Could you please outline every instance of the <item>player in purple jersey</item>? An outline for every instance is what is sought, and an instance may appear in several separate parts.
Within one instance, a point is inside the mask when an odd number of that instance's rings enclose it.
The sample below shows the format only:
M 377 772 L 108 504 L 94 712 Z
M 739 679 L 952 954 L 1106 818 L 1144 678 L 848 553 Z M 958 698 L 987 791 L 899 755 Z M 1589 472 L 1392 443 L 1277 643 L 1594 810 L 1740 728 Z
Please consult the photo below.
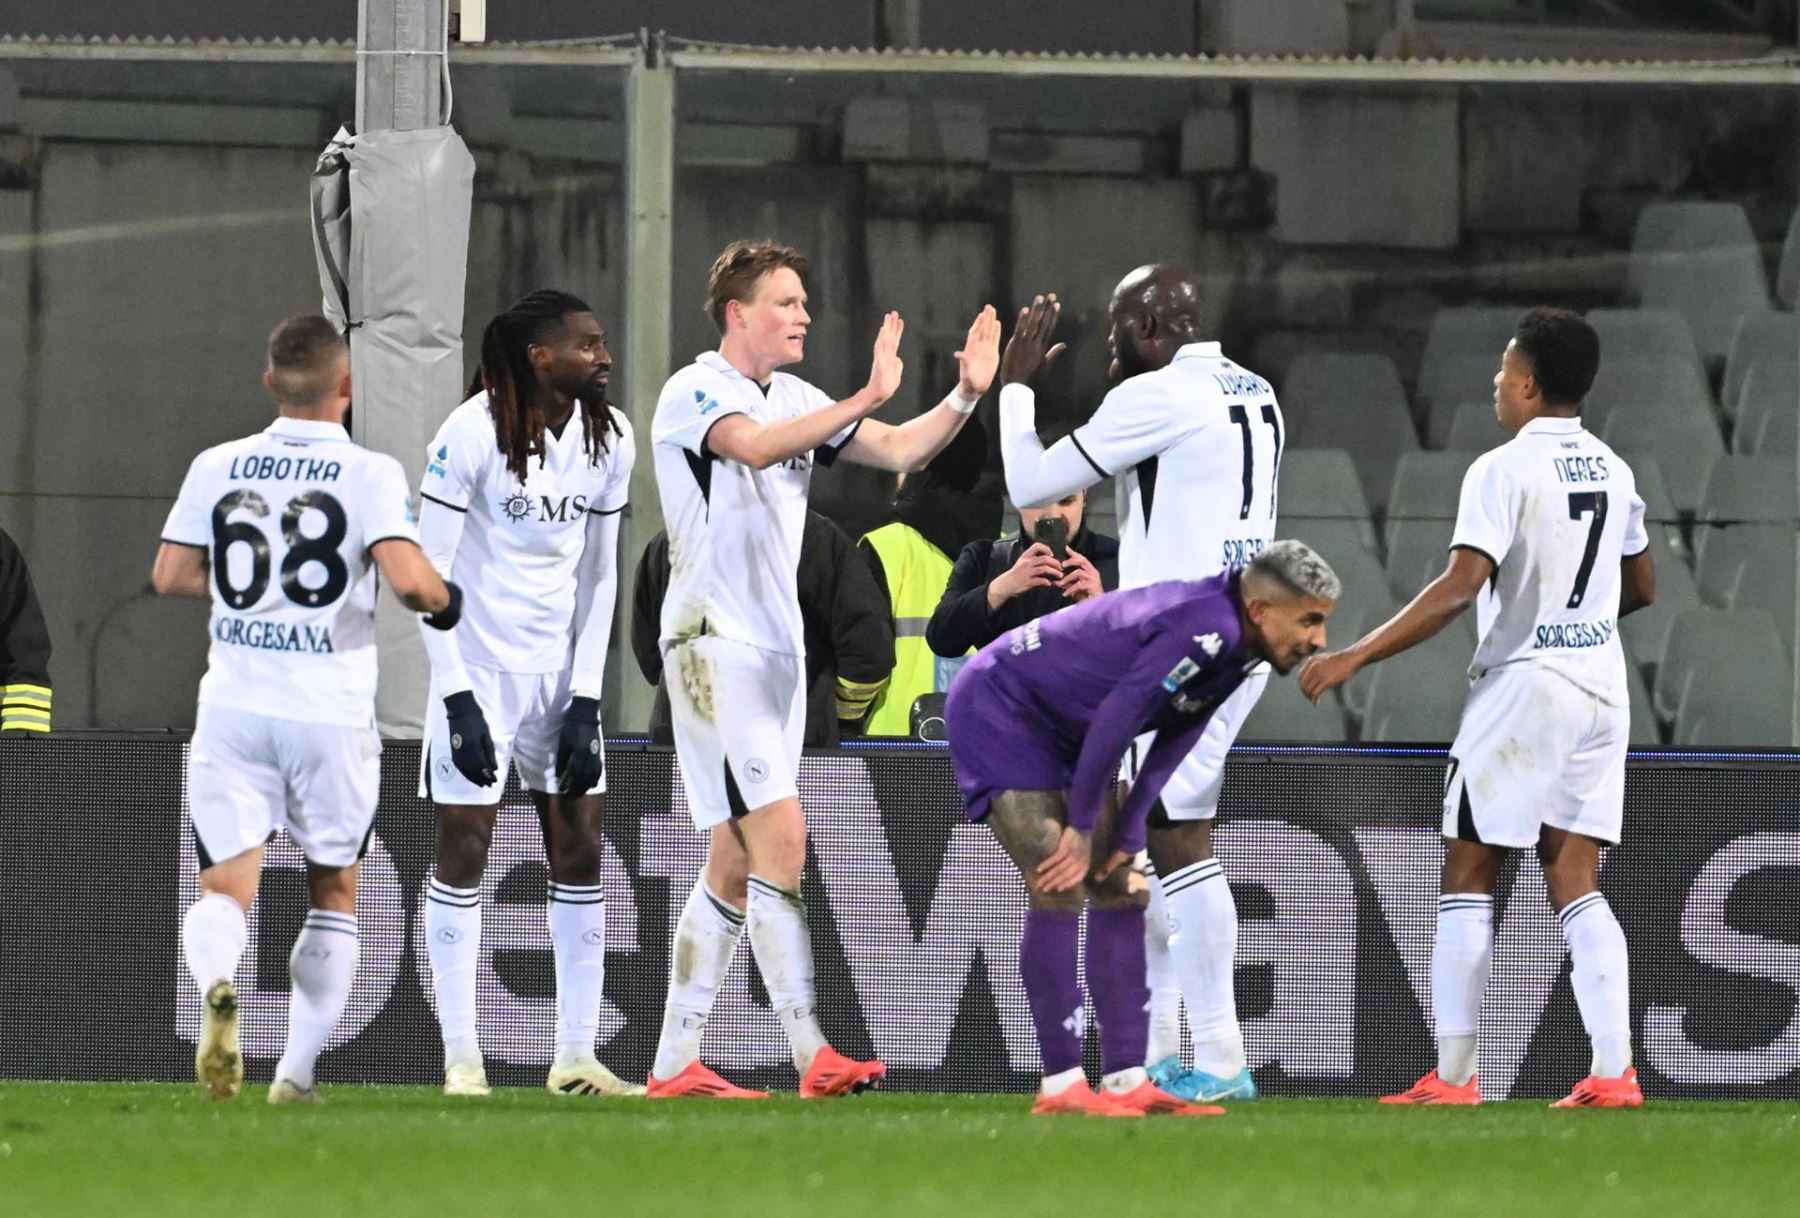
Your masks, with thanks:
M 1147 1033 L 1142 878 L 1124 864 L 1143 847 L 1149 810 L 1220 704 L 1265 661 L 1283 675 L 1326 645 L 1325 624 L 1340 593 L 1340 581 L 1321 557 L 1298 541 L 1281 541 L 1266 548 L 1241 572 L 1114 592 L 1015 628 L 979 652 L 956 678 L 947 699 L 946 718 L 954 769 L 971 819 L 985 820 L 1025 878 L 1029 900 L 1020 953 L 1021 976 L 1031 1008 L 1045 1074 L 1034 1112 L 1124 1116 L 1159 1114 L 1213 1115 L 1224 1109 L 1179 1101 L 1150 1083 L 1143 1065 Z M 1081 1070 L 1082 997 L 1078 980 L 1079 925 L 1083 904 L 1090 904 L 1088 964 L 1106 1071 L 1101 1092 L 1091 1092 Z M 1119 800 L 1114 775 L 1134 737 L 1157 733 L 1128 794 Z

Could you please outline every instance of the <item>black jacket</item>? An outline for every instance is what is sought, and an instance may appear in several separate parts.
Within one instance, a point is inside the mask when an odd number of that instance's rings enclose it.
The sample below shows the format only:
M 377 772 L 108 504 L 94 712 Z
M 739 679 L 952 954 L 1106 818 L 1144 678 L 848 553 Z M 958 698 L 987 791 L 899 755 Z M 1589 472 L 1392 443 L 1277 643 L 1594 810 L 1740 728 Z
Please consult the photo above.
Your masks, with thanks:
M 0 529 L 0 731 L 36 734 L 49 730 L 51 638 L 21 550 L 5 532 Z
M 969 543 L 958 556 L 944 594 L 927 627 L 926 639 L 934 654 L 947 657 L 961 656 L 970 648 L 980 648 L 1011 629 L 1070 604 L 1055 588 L 1035 588 L 1003 604 L 998 612 L 990 612 L 987 602 L 988 584 L 1013 566 L 1030 543 L 1016 533 L 996 540 L 979 540 Z M 1068 545 L 1093 563 L 1107 592 L 1118 588 L 1118 540 L 1094 532 L 1084 524 Z
M 838 702 L 838 680 L 866 687 L 870 699 L 892 671 L 895 659 L 892 612 L 848 536 L 826 517 L 808 510 L 798 563 L 798 593 L 806 647 L 807 712 L 804 742 L 809 748 L 837 744 L 841 733 Z M 660 744 L 672 741 L 668 695 L 661 683 L 663 662 L 658 642 L 661 610 L 670 575 L 667 533 L 658 533 L 648 544 L 637 567 L 630 627 L 631 649 L 646 680 L 658 687 L 650 725 L 650 737 Z M 864 700 L 854 724 L 868 708 Z

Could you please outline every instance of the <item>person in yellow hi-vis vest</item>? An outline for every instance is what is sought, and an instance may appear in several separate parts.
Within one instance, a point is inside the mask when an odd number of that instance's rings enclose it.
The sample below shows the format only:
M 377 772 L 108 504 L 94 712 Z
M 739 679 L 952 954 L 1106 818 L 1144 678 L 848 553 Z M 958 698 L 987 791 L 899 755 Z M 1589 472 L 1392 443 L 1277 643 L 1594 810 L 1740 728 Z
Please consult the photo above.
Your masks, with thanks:
M 926 628 L 946 588 L 956 557 L 970 541 L 998 536 L 1002 513 L 999 479 L 983 476 L 987 453 L 987 433 L 978 415 L 922 472 L 905 477 L 894 505 L 894 520 L 866 534 L 859 543 L 892 610 L 895 624 L 895 664 L 890 680 L 872 704 L 864 729 L 867 736 L 908 736 L 911 732 L 910 711 L 921 694 L 945 691 L 966 657 L 944 658 L 933 654 L 926 640 Z

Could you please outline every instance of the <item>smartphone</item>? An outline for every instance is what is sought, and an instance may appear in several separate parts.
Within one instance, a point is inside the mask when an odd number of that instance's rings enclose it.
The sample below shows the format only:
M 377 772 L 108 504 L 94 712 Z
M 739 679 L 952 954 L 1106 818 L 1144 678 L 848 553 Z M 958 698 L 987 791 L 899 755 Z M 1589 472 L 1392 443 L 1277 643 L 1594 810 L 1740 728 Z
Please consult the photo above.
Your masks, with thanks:
M 1049 547 L 1057 561 L 1062 562 L 1067 560 L 1067 544 L 1069 536 L 1068 522 L 1060 517 L 1046 517 L 1039 520 L 1034 530 L 1034 541 Z

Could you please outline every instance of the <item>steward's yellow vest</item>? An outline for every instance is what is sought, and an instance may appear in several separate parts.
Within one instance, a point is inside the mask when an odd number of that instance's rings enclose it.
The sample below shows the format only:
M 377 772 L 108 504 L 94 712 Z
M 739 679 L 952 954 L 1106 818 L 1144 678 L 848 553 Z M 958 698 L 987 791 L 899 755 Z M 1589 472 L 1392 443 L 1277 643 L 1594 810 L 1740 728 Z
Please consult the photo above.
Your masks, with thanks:
M 922 694 L 944 691 L 966 658 L 944 659 L 933 654 L 925 638 L 927 625 L 944 594 L 954 563 L 913 527 L 895 521 L 864 536 L 880 557 L 896 626 L 896 662 L 890 680 L 871 706 L 865 730 L 869 736 L 909 736 L 912 702 Z

